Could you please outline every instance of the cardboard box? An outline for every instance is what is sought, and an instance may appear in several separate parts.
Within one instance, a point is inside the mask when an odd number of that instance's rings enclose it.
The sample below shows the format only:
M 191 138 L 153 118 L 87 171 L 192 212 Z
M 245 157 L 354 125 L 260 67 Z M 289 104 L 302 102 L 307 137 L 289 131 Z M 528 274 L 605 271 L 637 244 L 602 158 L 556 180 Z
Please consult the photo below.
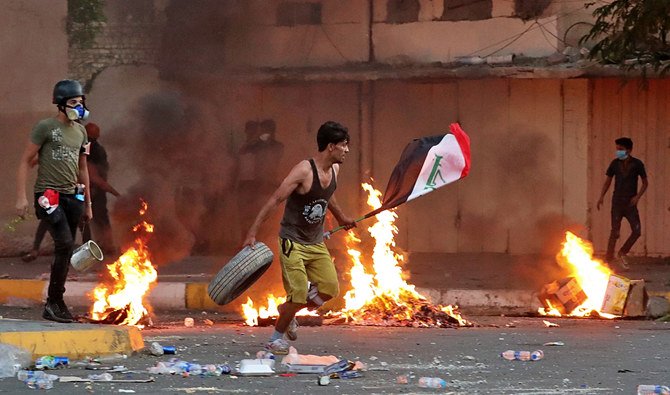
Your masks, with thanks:
M 555 307 L 561 314 L 569 314 L 576 308 L 586 301 L 587 297 L 577 281 L 574 277 L 569 277 L 555 281 L 544 286 L 540 292 L 538 298 L 545 308 Z
M 647 294 L 644 280 L 630 280 L 630 288 L 624 309 L 624 316 L 629 317 L 641 317 L 646 316 L 646 308 L 648 300 L 648 294 Z
M 614 275 L 610 275 L 604 297 L 602 306 L 600 312 L 621 316 L 623 315 L 625 305 L 630 287 L 630 280 L 624 277 L 612 274 Z

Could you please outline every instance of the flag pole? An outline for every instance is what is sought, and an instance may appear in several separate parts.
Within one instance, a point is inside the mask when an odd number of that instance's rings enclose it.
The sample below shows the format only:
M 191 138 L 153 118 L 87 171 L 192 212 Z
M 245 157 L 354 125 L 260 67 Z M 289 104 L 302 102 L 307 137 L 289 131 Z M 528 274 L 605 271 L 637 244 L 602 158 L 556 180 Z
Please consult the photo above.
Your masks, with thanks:
M 325 232 L 324 231 L 323 238 L 325 239 L 329 239 L 332 235 L 332 234 L 337 232 L 345 228 L 345 227 L 346 226 L 342 225 Z M 384 210 L 381 210 L 377 209 L 353 221 L 353 223 L 356 223 L 368 218 Z

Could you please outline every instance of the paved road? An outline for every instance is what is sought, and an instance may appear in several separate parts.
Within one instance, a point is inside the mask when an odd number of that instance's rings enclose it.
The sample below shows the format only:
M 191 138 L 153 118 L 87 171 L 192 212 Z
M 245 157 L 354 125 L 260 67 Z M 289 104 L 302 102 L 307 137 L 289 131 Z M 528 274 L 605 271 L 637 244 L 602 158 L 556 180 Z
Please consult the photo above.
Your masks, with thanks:
M 670 323 L 646 321 L 618 321 L 566 319 L 550 319 L 561 327 L 547 329 L 540 318 L 494 317 L 467 317 L 480 325 L 474 328 L 446 329 L 387 328 L 345 326 L 301 327 L 299 340 L 294 344 L 302 354 L 331 355 L 365 362 L 370 368 L 363 378 L 348 380 L 333 380 L 328 387 L 319 387 L 314 376 L 248 378 L 228 376 L 203 377 L 156 376 L 154 383 L 140 384 L 98 383 L 92 384 L 55 383 L 52 393 L 82 394 L 87 393 L 118 393 L 122 390 L 133 390 L 137 393 L 253 393 L 288 394 L 431 393 L 437 391 L 418 388 L 417 381 L 419 376 L 437 376 L 446 380 L 450 386 L 444 392 L 458 394 L 634 394 L 636 386 L 641 383 L 670 384 Z M 144 342 L 158 341 L 164 345 L 176 345 L 179 358 L 202 363 L 228 363 L 232 364 L 257 352 L 271 332 L 271 328 L 249 328 L 232 321 L 223 315 L 193 311 L 157 312 L 157 327 L 143 330 Z M 510 362 L 498 357 L 499 353 L 507 349 L 526 350 L 544 349 L 545 358 L 537 362 Z M 131 370 L 143 370 L 166 358 L 140 353 L 120 362 Z M 38 319 L 39 312 L 34 310 L 0 307 L 0 314 L 7 318 Z M 26 387 L 16 379 L 0 380 L 0 392 L 17 393 Z M 59 374 L 83 376 L 94 372 L 71 368 L 55 371 Z M 188 329 L 182 325 L 185 316 L 195 317 L 196 326 Z M 410 384 L 396 384 L 396 376 L 410 374 Z M 137 378 L 148 376 L 140 374 L 114 374 L 118 378 Z M 565 346 L 542 346 L 550 341 L 563 341 Z M 205 317 L 215 322 L 214 327 L 201 324 Z

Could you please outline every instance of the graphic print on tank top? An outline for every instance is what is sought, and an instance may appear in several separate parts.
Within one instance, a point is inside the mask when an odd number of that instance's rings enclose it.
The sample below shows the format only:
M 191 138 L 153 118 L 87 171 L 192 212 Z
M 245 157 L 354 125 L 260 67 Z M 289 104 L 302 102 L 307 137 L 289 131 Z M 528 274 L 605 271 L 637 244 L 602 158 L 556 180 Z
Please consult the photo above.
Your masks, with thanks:
M 317 199 L 305 205 L 302 214 L 306 222 L 313 224 L 320 223 L 323 219 L 326 213 L 328 202 L 324 199 Z

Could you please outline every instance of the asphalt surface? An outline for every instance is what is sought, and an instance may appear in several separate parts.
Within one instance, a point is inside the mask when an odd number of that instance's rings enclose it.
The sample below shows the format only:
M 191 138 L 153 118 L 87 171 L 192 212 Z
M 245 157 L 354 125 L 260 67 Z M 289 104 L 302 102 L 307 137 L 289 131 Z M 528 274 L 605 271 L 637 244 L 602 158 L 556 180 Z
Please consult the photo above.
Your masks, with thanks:
M 303 394 L 312 393 L 339 394 L 382 393 L 527 394 L 634 394 L 638 384 L 670 384 L 670 323 L 650 321 L 578 319 L 550 319 L 557 327 L 546 327 L 541 318 L 498 317 L 467 317 L 478 326 L 458 329 L 426 329 L 335 325 L 300 328 L 298 341 L 293 343 L 301 354 L 330 355 L 364 362 L 368 367 L 364 377 L 350 380 L 332 379 L 329 386 L 318 386 L 316 375 L 253 377 L 230 375 L 215 377 L 190 377 L 153 375 L 155 381 L 150 383 L 55 383 L 51 393 L 85 394 L 133 391 L 144 394 L 231 393 Z M 199 311 L 154 312 L 155 327 L 143 330 L 142 334 L 147 344 L 155 341 L 176 347 L 179 359 L 201 363 L 227 363 L 234 367 L 239 360 L 253 357 L 270 335 L 271 327 L 246 327 L 228 315 Z M 169 356 L 157 357 L 143 352 L 107 364 L 122 364 L 131 371 L 142 372 Z M 518 350 L 544 350 L 545 358 L 536 362 L 506 361 L 498 355 L 507 349 Z M 6 318 L 39 319 L 40 310 L 0 307 L 0 314 Z M 440 377 L 447 381 L 447 390 L 421 389 L 416 383 L 421 376 Z M 0 379 L 0 392 L 23 393 L 28 387 L 14 378 Z M 54 371 L 58 375 L 85 377 L 89 374 L 101 372 L 73 367 Z M 135 379 L 152 377 L 145 373 L 113 373 L 114 379 Z M 195 327 L 185 328 L 182 321 L 187 316 L 194 317 Z M 409 384 L 397 384 L 396 377 L 408 374 Z M 546 346 L 546 342 L 563 342 L 564 346 Z M 204 325 L 204 319 L 210 319 L 215 325 Z

